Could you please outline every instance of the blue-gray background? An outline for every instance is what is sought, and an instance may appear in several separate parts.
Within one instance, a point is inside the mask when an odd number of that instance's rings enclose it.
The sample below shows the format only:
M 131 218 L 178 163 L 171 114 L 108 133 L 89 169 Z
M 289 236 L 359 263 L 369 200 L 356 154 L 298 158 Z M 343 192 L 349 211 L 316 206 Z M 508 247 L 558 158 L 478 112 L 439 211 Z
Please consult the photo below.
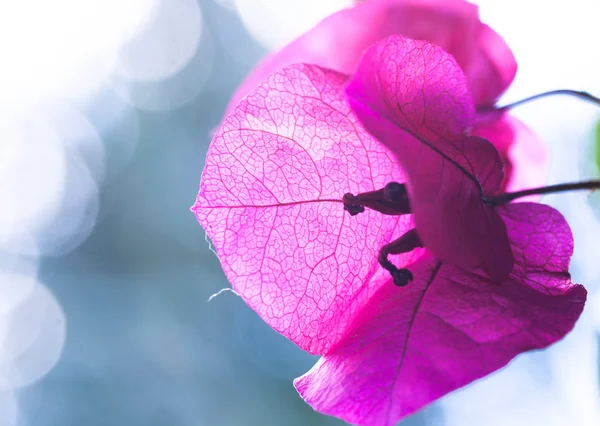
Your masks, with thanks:
M 283 20 L 283 9 L 268 1 L 155 0 L 153 13 L 116 53 L 116 64 L 83 96 L 79 89 L 63 97 L 50 80 L 44 99 L 32 97 L 12 116 L 18 130 L 29 137 L 30 120 L 54 127 L 61 144 L 63 178 L 57 196 L 46 200 L 50 207 L 31 206 L 24 201 L 49 175 L 27 166 L 33 154 L 28 152 L 16 175 L 35 180 L 5 197 L 23 203 L 13 210 L 32 213 L 30 227 L 0 219 L 0 260 L 6 271 L 0 278 L 28 277 L 50 291 L 35 308 L 46 313 L 28 322 L 30 311 L 16 315 L 18 303 L 3 310 L 7 332 L 0 367 L 0 423 L 4 426 L 103 426 L 340 425 L 344 422 L 314 413 L 296 394 L 291 380 L 309 369 L 316 360 L 268 328 L 238 297 L 226 291 L 208 303 L 209 296 L 228 285 L 199 225 L 189 210 L 194 201 L 207 147 L 233 91 L 260 58 L 292 36 L 298 20 L 306 27 L 330 10 L 344 6 L 349 1 L 309 2 L 298 8 L 298 2 L 279 0 L 293 11 Z M 600 237 L 600 227 L 585 193 L 545 199 L 562 210 L 572 223 L 578 247 L 574 261 L 573 277 L 587 284 L 593 296 L 575 333 L 551 350 L 523 356 L 501 373 L 455 394 L 406 421 L 405 425 L 531 425 L 600 424 L 597 365 L 599 310 L 594 290 L 600 269 L 595 241 Z M 550 16 L 560 16 L 566 30 L 558 37 L 551 17 L 537 24 L 537 35 L 531 33 L 531 22 L 540 15 L 535 6 L 525 10 L 516 2 L 482 6 L 482 14 L 511 43 L 522 69 L 509 99 L 564 86 L 599 91 L 600 81 L 593 71 L 600 63 L 592 38 L 599 35 L 581 22 L 582 14 L 594 14 L 598 6 L 592 1 L 576 0 L 569 7 L 557 6 L 545 11 Z M 525 107 L 517 113 L 547 141 L 552 153 L 550 183 L 576 179 L 596 173 L 590 160 L 596 109 L 569 99 L 553 99 Z M 118 7 L 108 14 L 92 39 L 103 38 L 116 16 L 131 12 Z M 68 12 L 75 2 L 60 0 L 56 6 L 66 6 L 59 14 L 69 23 L 82 17 Z M 51 58 L 49 64 L 72 61 L 73 54 Z M 23 329 L 32 335 L 24 345 L 15 344 Z M 103 2 L 83 1 L 84 9 L 92 10 Z M 85 31 L 85 21 L 69 35 L 70 39 Z M 316 11 L 299 16 L 301 8 Z M 32 77 L 43 79 L 44 68 Z M 197 35 L 187 41 L 186 30 Z M 54 161 L 44 156 L 39 165 Z M 25 72 L 16 68 L 13 79 Z M 0 283 L 0 292 L 12 287 Z M 43 44 L 41 33 L 34 45 Z

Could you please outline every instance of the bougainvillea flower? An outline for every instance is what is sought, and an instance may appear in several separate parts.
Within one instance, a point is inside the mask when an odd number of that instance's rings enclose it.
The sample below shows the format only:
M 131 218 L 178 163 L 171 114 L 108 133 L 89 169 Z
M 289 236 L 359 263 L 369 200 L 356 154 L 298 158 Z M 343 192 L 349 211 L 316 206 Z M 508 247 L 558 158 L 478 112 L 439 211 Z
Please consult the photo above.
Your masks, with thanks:
M 347 90 L 351 106 L 367 130 L 391 150 L 408 174 L 407 182 L 412 211 L 419 236 L 426 247 L 444 261 L 468 270 L 481 269 L 498 282 L 504 280 L 512 270 L 513 258 L 505 225 L 493 206 L 483 202 L 483 196 L 496 194 L 502 182 L 502 164 L 497 150 L 483 139 L 469 135 L 476 119 L 474 106 L 464 74 L 452 56 L 436 45 L 397 36 L 391 36 L 368 48 Z
M 574 243 L 568 225 L 559 213 L 546 205 L 523 203 L 486 208 L 483 196 L 496 190 L 503 178 L 501 161 L 489 143 L 468 134 L 468 124 L 474 114 L 462 75 L 452 58 L 436 46 L 415 42 L 421 49 L 411 49 L 415 57 L 397 55 L 405 64 L 427 59 L 420 68 L 397 67 L 412 84 L 424 84 L 419 90 L 412 86 L 394 93 L 395 99 L 410 112 L 409 118 L 386 117 L 395 135 L 422 151 L 420 156 L 387 140 L 383 145 L 364 128 L 346 100 L 345 87 L 370 81 L 363 73 L 355 78 L 314 65 L 298 64 L 276 71 L 246 97 L 226 116 L 209 149 L 194 212 L 212 241 L 226 275 L 236 292 L 271 326 L 308 352 L 324 355 L 312 370 L 294 382 L 300 394 L 314 409 L 360 425 L 389 426 L 449 392 L 501 368 L 519 353 L 545 347 L 561 339 L 574 325 L 585 303 L 586 293 L 582 286 L 572 284 L 567 270 Z M 501 221 L 500 234 L 482 232 L 508 245 L 512 261 L 510 273 L 501 280 L 481 264 L 482 270 L 444 259 L 448 253 L 427 246 L 393 256 L 394 264 L 411 271 L 412 283 L 399 289 L 388 271 L 379 266 L 380 249 L 416 231 L 427 233 L 427 218 L 435 225 L 436 217 L 426 216 L 420 225 L 416 214 L 384 214 L 369 207 L 351 216 L 341 201 L 345 193 L 376 195 L 391 182 L 407 182 L 411 209 L 422 203 L 427 213 L 427 199 L 416 193 L 422 189 L 430 197 L 432 181 L 441 184 L 440 215 L 457 220 L 455 209 L 477 219 L 481 213 Z M 427 128 L 423 133 L 414 120 L 420 109 L 426 113 Z M 408 167 L 397 159 L 403 153 L 413 156 L 415 167 Z M 442 86 L 455 98 L 453 103 L 435 93 Z M 449 72 L 447 81 L 438 79 L 441 69 Z M 454 193 L 466 206 L 447 198 Z M 417 77 L 429 69 L 431 80 Z M 374 207 L 389 213 L 389 205 Z M 389 76 L 398 76 L 392 63 Z M 477 181 L 483 192 L 472 190 Z M 455 191 L 464 184 L 464 194 Z
M 546 180 L 547 162 L 546 149 L 535 135 L 514 117 L 484 114 L 510 85 L 516 73 L 517 64 L 511 51 L 502 38 L 488 26 L 480 22 L 477 6 L 462 0 L 367 0 L 362 3 L 329 16 L 311 30 L 260 63 L 243 83 L 231 100 L 229 110 L 273 72 L 282 67 L 296 63 L 315 64 L 347 74 L 353 74 L 365 49 L 377 41 L 396 34 L 419 40 L 427 40 L 441 47 L 455 57 L 466 76 L 469 88 L 478 110 L 483 110 L 471 134 L 486 138 L 498 148 L 506 166 L 506 180 L 503 186 L 512 191 L 542 185 Z

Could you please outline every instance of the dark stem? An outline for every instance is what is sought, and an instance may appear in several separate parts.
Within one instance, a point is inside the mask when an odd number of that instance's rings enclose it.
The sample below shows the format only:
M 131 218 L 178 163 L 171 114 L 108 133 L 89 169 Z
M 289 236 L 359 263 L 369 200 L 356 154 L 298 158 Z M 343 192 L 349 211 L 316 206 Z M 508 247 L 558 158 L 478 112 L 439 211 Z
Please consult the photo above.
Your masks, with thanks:
M 573 96 L 578 98 L 595 104 L 600 106 L 600 98 L 594 96 L 587 92 L 583 91 L 578 91 L 566 89 L 559 89 L 538 94 L 512 103 L 495 109 L 497 111 L 503 112 L 524 104 L 541 98 L 548 97 L 556 95 L 562 95 Z
M 413 275 L 410 270 L 403 268 L 399 269 L 389 261 L 388 256 L 391 254 L 400 254 L 409 252 L 419 247 L 424 247 L 417 233 L 416 229 L 413 228 L 397 239 L 385 245 L 381 248 L 378 256 L 378 260 L 381 266 L 391 273 L 394 284 L 400 287 L 406 286 L 411 281 L 414 279 Z
M 529 189 L 510 193 L 506 193 L 493 196 L 485 196 L 483 201 L 493 205 L 499 205 L 506 204 L 516 199 L 531 195 L 556 193 L 575 190 L 593 190 L 600 189 L 600 179 L 580 182 L 559 184 L 536 188 Z

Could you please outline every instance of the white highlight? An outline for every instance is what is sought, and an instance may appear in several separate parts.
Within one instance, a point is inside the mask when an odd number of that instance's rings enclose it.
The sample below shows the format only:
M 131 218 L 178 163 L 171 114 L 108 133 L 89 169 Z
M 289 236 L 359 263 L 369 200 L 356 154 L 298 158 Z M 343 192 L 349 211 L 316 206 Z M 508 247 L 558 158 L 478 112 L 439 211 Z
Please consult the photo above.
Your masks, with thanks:
M 77 110 L 64 106 L 54 105 L 53 108 L 43 111 L 43 117 L 60 136 L 63 145 L 66 149 L 68 160 L 66 167 L 67 178 L 62 190 L 62 196 L 58 205 L 57 212 L 48 225 L 36 234 L 38 249 L 39 253 L 56 255 L 61 254 L 73 249 L 86 239 L 92 231 L 96 223 L 99 207 L 99 184 L 103 181 L 105 170 L 105 151 L 102 139 L 90 122 Z
M 98 89 L 114 66 L 116 52 L 121 45 L 129 39 L 144 22 L 152 8 L 153 0 L 56 0 L 50 1 L 39 0 L 27 2 L 10 1 L 0 2 L 0 53 L 2 61 L 2 77 L 0 81 L 0 106 L 8 107 L 12 110 L 26 108 L 40 100 L 55 98 L 84 99 Z
M 0 147 L 0 204 L 5 207 L 0 210 L 0 247 L 12 252 L 33 255 L 62 253 L 75 247 L 88 236 L 96 222 L 99 198 L 98 185 L 104 177 L 104 148 L 101 138 L 88 120 L 75 109 L 55 104 L 36 111 L 31 110 L 27 116 L 15 117 L 12 122 L 0 124 L 0 132 L 4 137 Z
M 2 297 L 0 300 L 0 318 L 4 319 L 11 314 L 15 308 L 26 301 L 31 295 L 38 284 L 35 277 L 27 274 L 18 273 L 4 269 L 0 271 L 0 293 Z M 6 336 L 8 323 L 4 322 L 0 324 L 0 336 Z
M 598 387 L 598 347 L 597 332 L 588 312 L 584 312 L 579 320 L 576 328 L 559 344 L 551 348 L 548 352 L 549 359 L 559 392 L 560 400 L 565 402 L 568 408 L 570 423 L 585 426 L 597 426 L 600 422 L 600 391 Z
M 1 313 L 0 322 L 7 327 L 0 345 L 0 375 L 7 379 L 6 386 L 21 387 L 36 382 L 47 374 L 57 362 L 64 346 L 66 331 L 66 321 L 64 313 L 52 293 L 39 282 L 35 282 L 33 290 L 29 296 L 21 302 L 15 305 L 9 313 Z M 25 278 L 15 275 L 13 279 L 21 281 Z
M 152 15 L 138 35 L 121 49 L 119 56 L 118 72 L 124 76 L 132 79 L 147 80 L 162 80 L 173 75 L 186 65 L 196 52 L 202 29 L 202 15 L 196 0 L 162 0 L 154 10 Z
M 193 58 L 173 76 L 159 81 L 131 80 L 121 76 L 116 76 L 112 86 L 121 98 L 140 109 L 152 111 L 164 111 L 174 109 L 182 106 L 189 102 L 203 90 L 212 70 L 215 52 L 213 37 L 206 26 L 202 26 L 202 33 Z
M 0 222 L 0 247 L 12 249 L 29 234 L 43 228 L 57 212 L 66 180 L 66 161 L 65 152 L 57 133 L 46 123 L 29 119 L 23 119 L 4 125 L 0 124 L 0 134 L 2 138 L 0 145 Z
M 0 376 L 0 424 L 3 426 L 16 426 L 19 424 L 18 419 L 19 410 L 18 409 L 18 403 L 14 392 L 10 388 L 8 381 L 4 377 Z
M 328 15 L 352 5 L 352 0 L 315 0 L 295 1 L 273 0 L 235 0 L 236 7 L 241 18 L 248 31 L 262 44 L 269 49 L 273 49 L 281 47 L 307 31 Z
M 598 292 L 593 295 L 589 297 L 587 304 L 591 312 L 590 314 L 591 318 L 596 330 L 596 332 L 600 337 L 600 292 Z

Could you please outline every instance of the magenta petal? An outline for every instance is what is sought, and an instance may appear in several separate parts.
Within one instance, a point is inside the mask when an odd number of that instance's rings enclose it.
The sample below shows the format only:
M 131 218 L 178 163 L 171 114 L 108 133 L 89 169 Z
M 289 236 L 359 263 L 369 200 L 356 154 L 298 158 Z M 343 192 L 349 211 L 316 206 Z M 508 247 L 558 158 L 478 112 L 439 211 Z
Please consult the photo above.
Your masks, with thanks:
M 512 52 L 504 40 L 493 30 L 489 26 L 480 23 L 477 36 L 478 42 L 478 48 L 468 63 L 464 64 L 459 61 L 466 75 L 475 102 L 478 106 L 489 105 L 493 105 L 497 99 L 509 86 L 515 77 L 517 70 L 517 62 Z
M 357 193 L 382 188 L 388 181 L 405 181 L 391 154 L 361 127 L 343 97 L 347 76 L 311 65 L 294 65 L 273 74 L 234 109 L 225 119 L 210 146 L 197 200 L 193 210 L 213 243 L 225 273 L 234 288 L 267 323 L 309 352 L 324 353 L 341 337 L 355 312 L 361 309 L 382 281 L 371 279 L 378 269 L 377 254 L 380 247 L 412 227 L 410 216 L 392 217 L 371 210 L 351 218 L 343 209 L 341 199 L 345 192 Z
M 510 192 L 543 186 L 546 182 L 548 166 L 548 156 L 546 147 L 538 136 L 517 119 L 509 115 L 505 114 L 502 118 L 478 123 L 471 133 L 489 140 L 493 143 L 500 153 L 504 164 L 505 180 L 502 189 Z M 538 200 L 540 196 L 532 196 L 517 200 L 520 202 Z
M 516 72 L 516 62 L 510 50 L 502 38 L 479 20 L 477 5 L 461 0 L 370 0 L 329 16 L 312 29 L 279 51 L 271 55 L 257 66 L 236 92 L 230 104 L 230 108 L 234 107 L 247 93 L 258 85 L 270 74 L 280 68 L 295 63 L 312 63 L 348 74 L 353 74 L 363 52 L 372 44 L 391 35 L 396 34 L 419 40 L 426 40 L 441 47 L 454 57 L 465 72 L 474 98 L 478 104 L 491 104 L 509 86 Z
M 347 336 L 327 354 L 307 373 L 295 381 L 296 387 L 303 398 L 318 411 L 339 417 L 351 423 L 368 426 L 390 426 L 440 397 L 499 369 L 520 353 L 549 346 L 562 338 L 572 329 L 584 306 L 587 293 L 582 286 L 572 284 L 567 271 L 573 247 L 573 240 L 569 227 L 560 213 L 548 206 L 530 203 L 507 205 L 499 209 L 508 229 L 516 260 L 514 270 L 505 282 L 496 284 L 477 274 L 466 272 L 431 258 L 420 260 L 411 267 L 415 277 L 410 286 L 400 289 L 389 283 L 381 288 L 355 319 Z
M 424 244 L 436 257 L 467 270 L 481 268 L 493 279 L 501 281 L 511 272 L 513 261 L 504 224 L 493 208 L 483 202 L 483 196 L 496 192 L 503 179 L 501 160 L 497 151 L 490 143 L 482 139 L 466 136 L 475 120 L 474 109 L 463 74 L 453 58 L 438 47 L 425 42 L 392 36 L 368 49 L 355 75 L 347 87 L 347 93 L 351 106 L 366 128 L 396 154 L 398 160 L 408 174 L 408 187 L 417 230 Z
M 445 151 L 450 149 L 461 150 L 460 141 L 475 123 L 475 107 L 470 94 L 464 74 L 454 58 L 439 47 L 428 42 L 397 36 L 391 36 L 376 43 L 367 49 L 356 71 L 347 88 L 347 92 L 352 106 L 362 105 L 377 114 L 417 137 L 435 145 L 438 149 Z

